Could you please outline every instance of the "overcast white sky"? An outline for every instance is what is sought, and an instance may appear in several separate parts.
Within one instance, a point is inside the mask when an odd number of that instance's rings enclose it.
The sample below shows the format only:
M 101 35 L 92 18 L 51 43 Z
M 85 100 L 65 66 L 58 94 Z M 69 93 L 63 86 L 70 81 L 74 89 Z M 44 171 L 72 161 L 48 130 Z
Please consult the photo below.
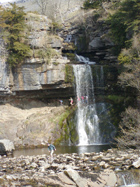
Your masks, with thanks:
M 5 3 L 13 1 L 14 0 L 0 0 L 0 3 Z

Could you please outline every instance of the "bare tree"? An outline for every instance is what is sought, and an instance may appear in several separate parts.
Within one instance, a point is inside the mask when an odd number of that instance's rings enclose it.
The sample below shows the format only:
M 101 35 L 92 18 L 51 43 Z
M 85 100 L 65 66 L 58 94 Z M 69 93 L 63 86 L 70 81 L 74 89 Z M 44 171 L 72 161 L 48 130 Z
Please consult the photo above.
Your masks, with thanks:
M 61 10 L 62 8 L 61 2 L 63 1 L 59 0 L 58 3 L 57 9 L 60 15 L 61 22 L 64 23 L 62 12 Z
M 70 1 L 72 0 L 68 0 L 68 3 L 67 10 L 71 9 L 70 8 Z
M 35 0 L 35 4 L 36 2 L 40 9 L 41 13 L 41 14 L 46 15 L 47 10 L 48 0 Z
M 53 7 L 51 9 L 52 15 L 52 19 L 56 20 L 58 12 L 58 8 L 56 7 L 58 7 L 58 3 L 56 1 L 52 1 L 50 6 Z
M 39 7 L 40 11 L 41 14 L 49 16 L 48 17 L 48 18 L 53 20 L 56 21 L 56 22 L 61 20 L 62 23 L 64 23 L 65 18 L 66 20 L 66 15 L 70 10 L 74 10 L 74 8 L 78 6 L 79 7 L 81 6 L 84 0 L 75 0 L 77 1 L 73 0 L 34 0 L 33 2 Z
M 130 107 L 122 114 L 122 120 L 119 126 L 120 131 L 119 135 L 120 136 L 116 138 L 117 144 L 118 142 L 118 147 L 131 147 L 133 146 L 138 148 L 139 146 L 140 148 L 140 111 L 139 113 L 138 109 L 134 109 Z
M 136 46 L 139 46 L 139 40 L 135 40 L 138 38 L 136 37 L 135 36 L 133 43 L 133 48 L 128 52 L 127 50 L 122 52 L 126 55 L 125 56 L 129 55 L 130 62 L 124 65 L 125 69 L 125 71 L 120 74 L 119 79 L 119 83 L 124 86 L 129 87 L 136 89 L 137 89 L 137 103 L 136 107 L 138 108 L 130 108 L 130 107 L 122 114 L 122 118 L 121 122 L 119 126 L 120 130 L 119 137 L 115 139 L 118 143 L 118 146 L 121 147 L 131 147 L 133 146 L 138 148 L 139 146 L 140 148 L 140 107 L 139 103 L 140 97 L 139 99 L 140 93 L 140 61 L 138 57 L 139 57 L 139 48 Z M 137 53 L 137 58 L 135 57 L 132 58 L 131 54 L 133 54 L 134 50 L 136 55 Z
M 126 71 L 122 73 L 121 74 L 119 77 L 119 83 L 124 86 L 127 86 L 132 87 L 137 89 L 140 94 L 140 63 L 139 61 L 135 61 L 135 63 L 131 64 L 129 64 L 125 65 Z

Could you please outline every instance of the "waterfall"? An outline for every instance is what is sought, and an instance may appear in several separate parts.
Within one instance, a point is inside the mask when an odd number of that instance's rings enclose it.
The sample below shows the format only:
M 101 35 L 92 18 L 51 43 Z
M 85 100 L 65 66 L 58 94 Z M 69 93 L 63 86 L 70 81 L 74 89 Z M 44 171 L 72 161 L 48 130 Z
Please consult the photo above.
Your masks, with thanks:
M 123 174 L 122 176 L 122 180 L 123 179 L 125 187 L 127 185 Z
M 97 82 L 97 86 L 100 87 L 104 87 L 104 73 L 103 66 L 100 66 L 99 70 L 99 72 L 97 68 L 96 71 L 96 77 L 97 81 L 95 82 Z
M 81 64 L 73 65 L 73 69 L 75 77 L 76 86 L 77 106 L 77 130 L 79 137 L 79 145 L 86 145 L 99 144 L 110 143 L 113 139 L 115 135 L 116 131 L 115 127 L 113 125 L 110 121 L 109 108 L 111 107 L 110 104 L 104 103 L 106 102 L 95 103 L 94 88 L 94 84 L 95 84 L 92 76 L 91 65 L 88 58 L 83 57 L 78 55 L 76 55 L 77 60 L 84 63 L 85 64 Z M 104 94 L 104 73 L 103 66 L 99 66 L 95 67 L 94 65 L 95 74 L 96 78 L 96 86 L 102 89 L 102 94 Z M 94 62 L 92 65 L 96 64 Z
M 131 169 L 132 170 L 122 171 L 117 172 L 117 176 L 119 180 L 119 184 L 120 182 L 119 186 L 122 187 L 140 187 L 139 180 L 139 174 L 137 170 Z
M 88 57 L 84 57 L 80 55 L 77 55 L 76 53 L 76 59 L 80 62 L 84 63 L 85 64 L 97 64 L 94 62 L 90 61 Z
M 101 66 L 97 69 L 96 67 L 96 84 L 98 88 L 102 88 L 102 96 L 104 93 L 104 73 L 103 66 Z M 98 104 L 100 105 L 100 113 L 98 114 L 100 114 L 106 111 L 107 109 L 107 107 L 105 103 L 103 102 Z
M 91 69 L 89 65 L 73 65 L 73 68 L 75 77 L 76 85 L 77 105 L 78 109 L 77 110 L 77 129 L 79 137 L 79 145 L 83 145 L 96 144 L 101 143 L 100 140 L 99 120 L 96 110 L 96 107 L 94 95 L 94 88 L 92 74 Z
M 114 137 L 116 133 L 116 129 L 112 123 L 111 124 L 110 118 L 111 120 L 110 114 L 109 112 L 112 106 L 111 104 L 105 102 L 103 98 L 102 97 L 102 101 L 96 104 L 97 110 L 98 115 L 100 119 L 100 125 L 99 123 L 101 130 L 102 128 L 101 137 L 101 142 L 104 143 L 108 143 L 112 141 L 113 141 Z M 95 68 L 96 80 L 96 85 L 100 91 L 101 92 L 100 94 L 104 96 L 105 92 L 104 87 L 105 89 L 105 81 L 104 74 L 104 70 L 103 66 L 99 66 Z

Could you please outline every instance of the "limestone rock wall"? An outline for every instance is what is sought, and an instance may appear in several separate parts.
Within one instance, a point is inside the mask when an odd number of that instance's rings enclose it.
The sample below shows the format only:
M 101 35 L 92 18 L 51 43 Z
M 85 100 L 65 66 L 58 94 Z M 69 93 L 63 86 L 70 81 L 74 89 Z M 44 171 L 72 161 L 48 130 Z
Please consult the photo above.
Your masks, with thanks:
M 13 70 L 13 81 L 14 83 L 12 91 L 27 90 L 37 90 L 42 89 L 43 84 L 44 85 L 54 84 L 58 85 L 59 81 L 64 81 L 65 76 L 64 72 L 65 68 L 65 65 L 68 61 L 61 58 L 62 59 L 57 59 L 57 61 L 58 65 L 54 65 L 52 64 L 48 65 L 45 63 L 41 63 L 40 61 L 36 61 L 32 63 L 25 63 L 21 66 Z M 34 60 L 36 60 L 35 58 Z M 60 61 L 60 65 L 59 63 Z
M 108 31 L 109 33 L 109 28 L 103 26 L 105 21 L 96 18 L 96 11 L 92 10 L 88 11 L 81 9 L 83 2 L 75 4 L 76 9 L 72 9 L 72 6 L 74 6 L 74 2 L 71 0 L 66 2 L 65 3 L 67 16 L 64 16 L 64 12 L 62 11 L 62 15 L 64 22 L 61 27 L 57 33 L 53 34 L 52 28 L 53 30 L 52 22 L 47 16 L 39 15 L 32 13 L 28 13 L 25 19 L 26 19 L 28 36 L 28 42 L 32 50 L 29 58 L 25 60 L 25 62 L 15 68 L 10 69 L 10 68 L 6 62 L 6 54 L 3 46 L 2 40 L 0 40 L 1 45 L 0 60 L 0 95 L 7 94 L 16 95 L 17 92 L 25 91 L 46 90 L 53 90 L 64 89 L 67 93 L 63 95 L 74 95 L 73 88 L 72 84 L 65 83 L 65 65 L 70 62 L 68 59 L 62 56 L 62 52 L 74 52 L 76 51 L 80 53 L 92 53 L 92 57 L 96 61 L 103 60 L 107 60 L 111 61 L 116 60 L 116 57 L 110 55 L 110 49 L 113 45 L 112 41 L 107 36 Z M 60 5 L 61 5 L 65 2 L 61 2 Z M 71 93 L 69 92 L 71 88 Z
M 1 38 L 0 41 L 0 92 L 8 92 L 9 90 L 9 84 L 10 86 L 9 77 L 9 68 L 5 61 L 7 60 L 5 60 L 6 58 L 6 51 L 3 40 Z
M 63 57 L 61 52 L 63 39 L 60 37 L 52 34 L 50 30 L 51 25 L 51 21 L 47 17 L 31 13 L 28 13 L 26 17 L 27 29 L 29 33 L 28 38 L 28 42 L 31 47 L 31 52 L 30 57 L 21 64 L 15 67 L 10 68 L 6 60 L 6 51 L 4 47 L 2 39 L 0 41 L 1 45 L 0 52 L 0 96 L 5 95 L 16 95 L 16 92 L 24 91 L 47 90 L 45 89 L 55 90 L 55 89 L 72 87 L 72 85 L 65 83 L 65 65 L 70 62 L 67 58 Z
M 9 69 L 6 63 L 5 64 L 5 60 L 2 58 L 0 58 L 0 93 L 1 91 L 4 92 L 8 92 L 9 90 L 10 83 L 9 80 Z

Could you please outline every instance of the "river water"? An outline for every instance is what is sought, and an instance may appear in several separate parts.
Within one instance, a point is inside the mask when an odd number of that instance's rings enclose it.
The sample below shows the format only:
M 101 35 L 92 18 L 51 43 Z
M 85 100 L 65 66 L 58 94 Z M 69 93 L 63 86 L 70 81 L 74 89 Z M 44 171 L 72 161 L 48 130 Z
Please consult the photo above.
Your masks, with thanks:
M 111 145 L 110 144 L 106 144 L 104 145 L 95 145 L 79 146 L 56 146 L 56 149 L 55 154 L 59 154 L 72 153 L 78 153 L 78 154 L 94 152 L 100 152 L 105 151 L 110 148 L 111 148 Z M 25 149 L 16 150 L 13 152 L 13 156 L 16 157 L 18 157 L 22 155 L 25 156 L 41 155 L 46 154 L 48 155 L 49 154 L 48 149 L 47 147 L 45 148 Z

